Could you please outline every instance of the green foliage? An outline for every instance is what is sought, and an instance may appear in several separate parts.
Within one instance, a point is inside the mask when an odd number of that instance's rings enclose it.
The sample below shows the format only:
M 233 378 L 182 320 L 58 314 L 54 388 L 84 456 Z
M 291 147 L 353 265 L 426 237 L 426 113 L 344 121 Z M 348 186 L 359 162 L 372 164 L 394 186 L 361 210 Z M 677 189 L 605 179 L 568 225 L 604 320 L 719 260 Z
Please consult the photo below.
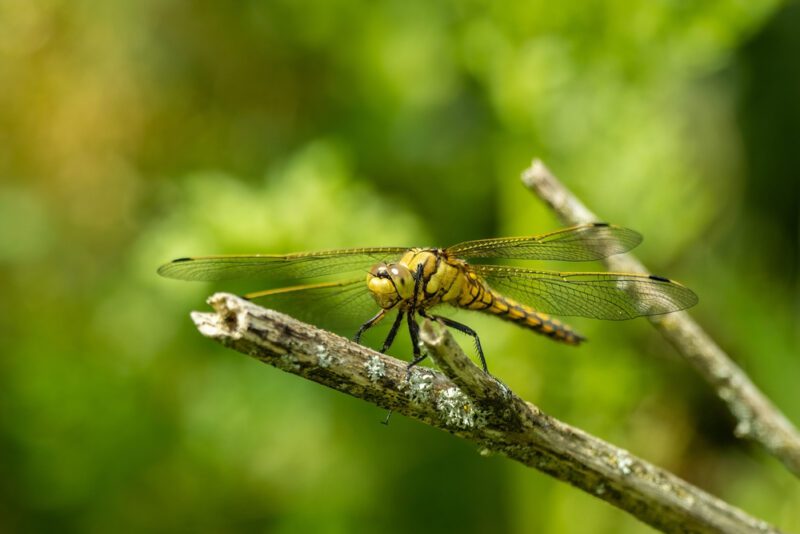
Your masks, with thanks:
M 635 520 L 576 490 L 499 458 L 483 459 L 465 443 L 398 417 L 384 429 L 380 410 L 260 365 L 198 337 L 187 316 L 215 286 L 160 280 L 154 270 L 161 262 L 191 253 L 278 252 L 361 245 L 447 245 L 466 239 L 547 231 L 558 226 L 551 214 L 520 186 L 517 177 L 535 155 L 544 159 L 598 214 L 645 234 L 639 254 L 654 270 L 683 281 L 702 297 L 694 314 L 795 422 L 800 422 L 797 297 L 796 156 L 791 137 L 800 108 L 783 78 L 800 49 L 797 6 L 779 10 L 778 2 L 418 2 L 196 2 L 19 0 L 0 4 L 0 319 L 0 531 L 114 531 L 439 532 L 646 532 Z M 459 314 L 481 334 L 492 372 L 544 410 L 645 457 L 788 531 L 800 529 L 797 482 L 760 450 L 732 438 L 733 420 L 682 360 L 642 320 L 621 324 L 575 321 L 592 342 L 579 349 L 561 346 L 496 320 Z M 394 353 L 409 353 L 402 339 Z

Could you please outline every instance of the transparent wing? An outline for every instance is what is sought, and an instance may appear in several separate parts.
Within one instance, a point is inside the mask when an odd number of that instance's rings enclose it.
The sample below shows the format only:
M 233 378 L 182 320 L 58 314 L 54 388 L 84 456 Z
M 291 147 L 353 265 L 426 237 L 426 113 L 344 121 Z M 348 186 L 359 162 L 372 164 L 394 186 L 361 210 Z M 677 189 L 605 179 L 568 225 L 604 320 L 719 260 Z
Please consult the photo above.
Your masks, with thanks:
M 679 283 L 653 275 L 626 273 L 567 273 L 485 265 L 471 265 L 472 269 L 497 291 L 542 312 L 556 315 L 577 316 L 609 320 L 623 320 L 642 316 L 664 314 L 688 308 L 696 304 L 698 299 L 695 293 Z
M 371 296 L 366 285 L 365 277 L 343 281 L 319 283 L 280 288 L 246 294 L 245 297 L 264 307 L 275 309 L 325 329 L 334 330 L 344 335 L 350 336 L 354 335 L 359 326 L 376 314 L 380 309 Z
M 265 279 L 282 280 L 305 279 L 335 274 L 339 275 L 357 271 L 367 272 L 373 264 L 398 256 L 408 249 L 397 247 L 385 247 L 383 248 L 367 248 L 345 249 L 282 255 L 232 255 L 179 258 L 161 266 L 157 272 L 164 277 L 194 281 L 212 281 L 242 279 Z
M 573 261 L 592 261 L 628 251 L 638 245 L 642 239 L 641 235 L 630 229 L 605 223 L 590 223 L 571 227 L 548 233 L 533 236 L 487 239 L 461 243 L 447 249 L 448 253 L 456 257 L 465 258 L 501 258 L 535 260 Z

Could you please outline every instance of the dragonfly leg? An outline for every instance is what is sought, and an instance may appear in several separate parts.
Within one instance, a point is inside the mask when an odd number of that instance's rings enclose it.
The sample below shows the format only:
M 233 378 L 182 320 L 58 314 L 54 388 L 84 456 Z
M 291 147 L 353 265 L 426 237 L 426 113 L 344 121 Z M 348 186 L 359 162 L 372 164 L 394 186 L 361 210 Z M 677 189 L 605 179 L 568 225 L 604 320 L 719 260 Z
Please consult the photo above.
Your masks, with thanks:
M 409 374 L 412 367 L 424 360 L 426 356 L 422 354 L 419 345 L 419 326 L 412 313 L 409 313 L 407 317 L 410 336 L 412 344 L 414 358 L 408 365 Z
M 435 315 L 429 315 L 421 310 L 419 313 L 425 318 L 437 320 L 447 326 L 455 329 L 470 336 L 474 339 L 477 352 L 479 356 L 484 372 L 489 374 L 486 361 L 479 338 L 476 331 L 465 325 L 443 316 Z
M 388 426 L 393 412 L 392 410 L 388 410 L 388 412 L 386 416 L 382 422 L 383 425 Z
M 400 310 L 395 320 L 385 341 L 381 350 L 382 354 L 386 352 L 392 344 L 399 328 L 402 323 L 404 312 Z M 382 422 L 382 424 L 388 426 L 392 413 L 393 413 L 391 409 L 387 412 L 386 416 Z
M 417 311 L 416 309 L 418 296 L 420 292 L 422 282 L 424 265 L 421 263 L 418 264 L 415 272 L 413 276 L 415 281 L 414 288 L 414 292 L 411 299 L 410 308 L 410 315 Z
M 381 350 L 382 353 L 385 353 L 389 348 L 393 342 L 399 328 L 402 322 L 404 313 L 401 309 L 398 313 L 387 337 Z M 393 411 L 391 409 L 387 412 L 386 416 L 382 422 L 383 425 L 388 426 L 390 419 L 392 415 Z
M 386 315 L 386 310 L 381 309 L 378 313 L 362 325 L 361 326 L 353 338 L 356 343 L 360 343 L 360 339 L 364 332 L 382 320 Z
M 421 262 L 417 267 L 415 274 L 414 273 L 415 283 L 414 292 L 411 299 L 407 317 L 408 324 L 414 358 L 409 364 L 407 378 L 410 373 L 412 367 L 424 360 L 426 356 L 421 354 L 419 346 L 419 326 L 415 319 L 415 314 L 418 313 L 417 306 L 417 300 L 421 287 L 423 275 L 423 265 Z
M 385 353 L 389 349 L 393 342 L 395 338 L 402 321 L 404 315 L 404 311 L 399 311 L 384 343 L 380 352 Z

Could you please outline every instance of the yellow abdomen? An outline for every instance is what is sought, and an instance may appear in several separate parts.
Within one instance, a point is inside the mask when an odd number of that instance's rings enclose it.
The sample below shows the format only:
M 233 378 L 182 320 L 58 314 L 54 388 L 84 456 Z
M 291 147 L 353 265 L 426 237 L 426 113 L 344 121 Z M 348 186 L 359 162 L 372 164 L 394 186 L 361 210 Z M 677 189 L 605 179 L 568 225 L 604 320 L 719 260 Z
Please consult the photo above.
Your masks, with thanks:
M 585 339 L 568 326 L 546 314 L 538 312 L 531 308 L 499 293 L 486 286 L 474 273 L 467 271 L 465 275 L 466 281 L 462 284 L 461 293 L 456 300 L 450 303 L 462 308 L 486 312 L 529 329 L 558 341 L 573 345 L 577 345 Z

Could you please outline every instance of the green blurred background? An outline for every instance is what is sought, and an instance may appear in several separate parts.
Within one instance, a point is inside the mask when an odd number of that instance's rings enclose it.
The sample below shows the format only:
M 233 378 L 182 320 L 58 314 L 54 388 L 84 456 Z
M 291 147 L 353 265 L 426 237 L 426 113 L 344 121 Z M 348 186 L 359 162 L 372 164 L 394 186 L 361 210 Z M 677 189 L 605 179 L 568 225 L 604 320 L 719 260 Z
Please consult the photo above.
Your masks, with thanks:
M 555 218 L 518 181 L 533 156 L 540 157 L 604 219 L 637 229 L 646 236 L 637 253 L 654 271 L 681 280 L 701 295 L 693 314 L 795 423 L 799 422 L 798 210 L 800 95 L 800 8 L 775 1 L 529 2 L 330 1 L 2 0 L 0 4 L 0 521 L 2 532 L 477 532 L 634 533 L 650 529 L 593 497 L 500 457 L 482 458 L 473 445 L 399 416 L 384 428 L 380 409 L 263 365 L 200 337 L 187 317 L 216 286 L 170 281 L 155 276 L 158 264 L 184 254 L 288 251 L 362 245 L 446 245 L 466 239 L 542 232 L 559 227 Z M 800 531 L 800 485 L 772 456 L 733 437 L 734 420 L 706 386 L 643 319 L 626 323 L 571 322 L 592 341 L 576 351 L 491 318 L 468 317 L 480 333 L 494 374 L 548 413 L 610 441 L 789 531 Z M 407 358 L 405 338 L 393 352 Z

